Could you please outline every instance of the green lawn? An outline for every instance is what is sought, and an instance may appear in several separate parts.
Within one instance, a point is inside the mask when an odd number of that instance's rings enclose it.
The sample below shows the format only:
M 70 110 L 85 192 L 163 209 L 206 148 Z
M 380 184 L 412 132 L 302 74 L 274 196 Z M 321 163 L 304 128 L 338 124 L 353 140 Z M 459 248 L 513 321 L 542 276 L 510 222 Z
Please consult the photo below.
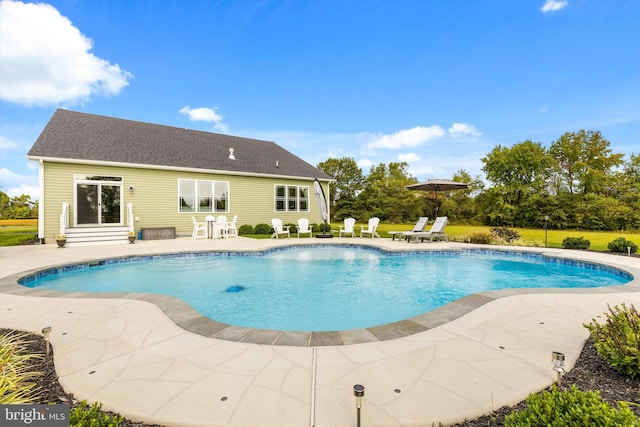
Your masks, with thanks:
M 607 244 L 619 237 L 624 237 L 640 246 L 640 233 L 604 232 L 569 230 L 547 230 L 547 247 L 562 248 L 562 241 L 567 237 L 583 237 L 591 242 L 590 250 L 607 251 Z M 34 240 L 37 236 L 37 222 L 33 220 L 27 220 L 26 225 L 4 225 L 0 221 L 0 246 L 13 246 Z M 476 232 L 484 232 L 488 233 L 491 227 L 485 226 L 451 225 L 447 225 L 446 232 L 450 240 L 464 241 L 466 236 Z M 528 229 L 512 228 L 520 233 L 522 240 L 529 242 L 537 242 L 544 246 L 545 234 L 544 229 Z M 402 231 L 411 230 L 414 224 L 380 224 L 378 231 L 382 237 L 391 237 L 389 231 Z M 332 223 L 332 230 L 338 230 L 343 223 Z M 249 237 L 262 238 L 269 238 L 271 235 L 253 235 Z M 356 231 L 359 236 L 359 227 L 367 224 L 356 224 Z
M 14 246 L 22 244 L 29 241 L 32 241 L 37 238 L 37 226 L 30 225 L 22 226 L 4 226 L 0 225 L 0 246 Z
M 608 251 L 607 244 L 619 237 L 623 237 L 636 243 L 640 247 L 640 233 L 608 232 L 569 230 L 547 230 L 547 247 L 561 248 L 563 240 L 568 237 L 582 237 L 590 241 L 591 245 L 589 249 L 600 251 Z M 455 240 L 464 241 L 465 237 L 477 232 L 484 232 L 488 233 L 491 227 L 487 226 L 447 225 L 446 229 L 446 233 L 450 240 Z M 509 228 L 517 231 L 521 236 L 521 240 L 529 241 L 531 242 L 536 241 L 541 242 L 544 246 L 545 236 L 545 230 L 541 229 L 533 229 Z M 402 225 L 386 224 L 381 224 L 378 230 L 382 237 L 390 237 L 388 231 L 402 231 L 412 229 L 413 224 Z

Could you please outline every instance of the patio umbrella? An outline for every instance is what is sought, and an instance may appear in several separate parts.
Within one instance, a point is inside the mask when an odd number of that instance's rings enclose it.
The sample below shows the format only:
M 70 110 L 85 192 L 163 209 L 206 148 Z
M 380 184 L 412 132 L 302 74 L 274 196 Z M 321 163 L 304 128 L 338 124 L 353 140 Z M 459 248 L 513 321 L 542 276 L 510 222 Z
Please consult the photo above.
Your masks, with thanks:
M 415 190 L 431 192 L 435 192 L 436 203 L 435 214 L 437 216 L 439 208 L 439 204 L 437 203 L 438 197 L 438 193 L 441 191 L 452 191 L 464 189 L 468 188 L 468 184 L 460 182 L 445 180 L 429 180 L 424 182 L 423 182 L 406 186 L 404 187 L 410 190 Z
M 314 191 L 315 195 L 319 208 L 321 217 L 324 222 L 324 225 L 322 233 L 315 236 L 318 238 L 330 238 L 334 236 L 331 234 L 326 234 L 327 224 L 329 218 L 326 199 L 323 189 L 318 179 L 316 177 L 314 180 Z

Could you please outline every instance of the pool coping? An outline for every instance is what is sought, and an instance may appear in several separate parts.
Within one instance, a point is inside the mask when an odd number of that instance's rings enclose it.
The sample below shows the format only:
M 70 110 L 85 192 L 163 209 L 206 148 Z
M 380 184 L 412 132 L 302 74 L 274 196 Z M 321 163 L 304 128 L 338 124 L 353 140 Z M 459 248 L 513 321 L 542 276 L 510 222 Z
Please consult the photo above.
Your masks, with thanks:
M 515 295 L 538 294 L 600 294 L 634 292 L 640 291 L 640 269 L 633 266 L 613 262 L 615 255 L 598 253 L 595 260 L 592 252 L 585 252 L 539 248 L 461 244 L 457 247 L 432 246 L 427 243 L 413 247 L 392 248 L 379 244 L 375 241 L 354 243 L 318 241 L 314 243 L 283 241 L 269 248 L 238 250 L 221 249 L 166 251 L 156 253 L 151 256 L 161 256 L 235 252 L 258 253 L 285 248 L 304 246 L 329 246 L 333 245 L 375 248 L 382 251 L 398 253 L 438 251 L 457 252 L 471 251 L 512 252 L 530 253 L 555 258 L 606 266 L 625 272 L 634 278 L 624 285 L 593 288 L 521 288 L 481 292 L 463 297 L 436 309 L 410 318 L 387 324 L 364 328 L 336 331 L 284 331 L 243 327 L 222 323 L 202 315 L 181 299 L 165 295 L 140 293 L 99 293 L 40 290 L 19 285 L 18 280 L 38 272 L 67 265 L 92 263 L 124 258 L 146 257 L 140 254 L 101 258 L 43 266 L 29 269 L 0 278 L 0 293 L 37 297 L 111 299 L 131 299 L 154 303 L 175 324 L 185 330 L 206 337 L 236 342 L 266 345 L 309 347 L 338 346 L 377 342 L 398 339 L 435 328 L 458 318 L 496 299 Z

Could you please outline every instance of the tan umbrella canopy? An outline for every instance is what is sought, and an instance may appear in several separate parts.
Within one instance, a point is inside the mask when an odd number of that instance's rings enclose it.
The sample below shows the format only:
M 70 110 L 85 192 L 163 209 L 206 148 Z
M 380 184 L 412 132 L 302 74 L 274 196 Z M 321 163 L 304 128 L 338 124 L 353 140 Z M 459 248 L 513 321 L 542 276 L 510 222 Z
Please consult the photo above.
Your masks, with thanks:
M 452 191 L 464 189 L 469 188 L 467 183 L 458 182 L 447 180 L 429 180 L 423 182 L 406 186 L 404 187 L 410 190 L 415 190 L 431 192 L 435 192 L 435 197 L 437 202 L 438 198 L 438 192 L 443 191 Z M 436 217 L 439 209 L 439 204 L 437 203 L 436 202 L 435 213 Z

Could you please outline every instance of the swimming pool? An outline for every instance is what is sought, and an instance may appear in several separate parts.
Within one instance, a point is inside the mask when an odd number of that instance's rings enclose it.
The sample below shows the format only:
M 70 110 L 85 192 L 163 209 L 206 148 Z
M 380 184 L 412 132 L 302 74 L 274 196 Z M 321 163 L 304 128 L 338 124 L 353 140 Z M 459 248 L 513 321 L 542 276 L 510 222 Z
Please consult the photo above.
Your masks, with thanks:
M 78 292 L 135 292 L 165 294 L 180 298 L 204 315 L 223 323 L 253 328 L 293 331 L 321 331 L 363 328 L 395 322 L 429 311 L 470 294 L 496 289 L 532 287 L 597 287 L 623 284 L 633 279 L 629 274 L 607 266 L 547 257 L 532 253 L 478 250 L 411 252 L 387 252 L 380 249 L 342 246 L 285 247 L 257 253 L 200 253 L 133 257 L 66 266 L 38 273 L 21 279 L 20 284 L 34 288 Z

